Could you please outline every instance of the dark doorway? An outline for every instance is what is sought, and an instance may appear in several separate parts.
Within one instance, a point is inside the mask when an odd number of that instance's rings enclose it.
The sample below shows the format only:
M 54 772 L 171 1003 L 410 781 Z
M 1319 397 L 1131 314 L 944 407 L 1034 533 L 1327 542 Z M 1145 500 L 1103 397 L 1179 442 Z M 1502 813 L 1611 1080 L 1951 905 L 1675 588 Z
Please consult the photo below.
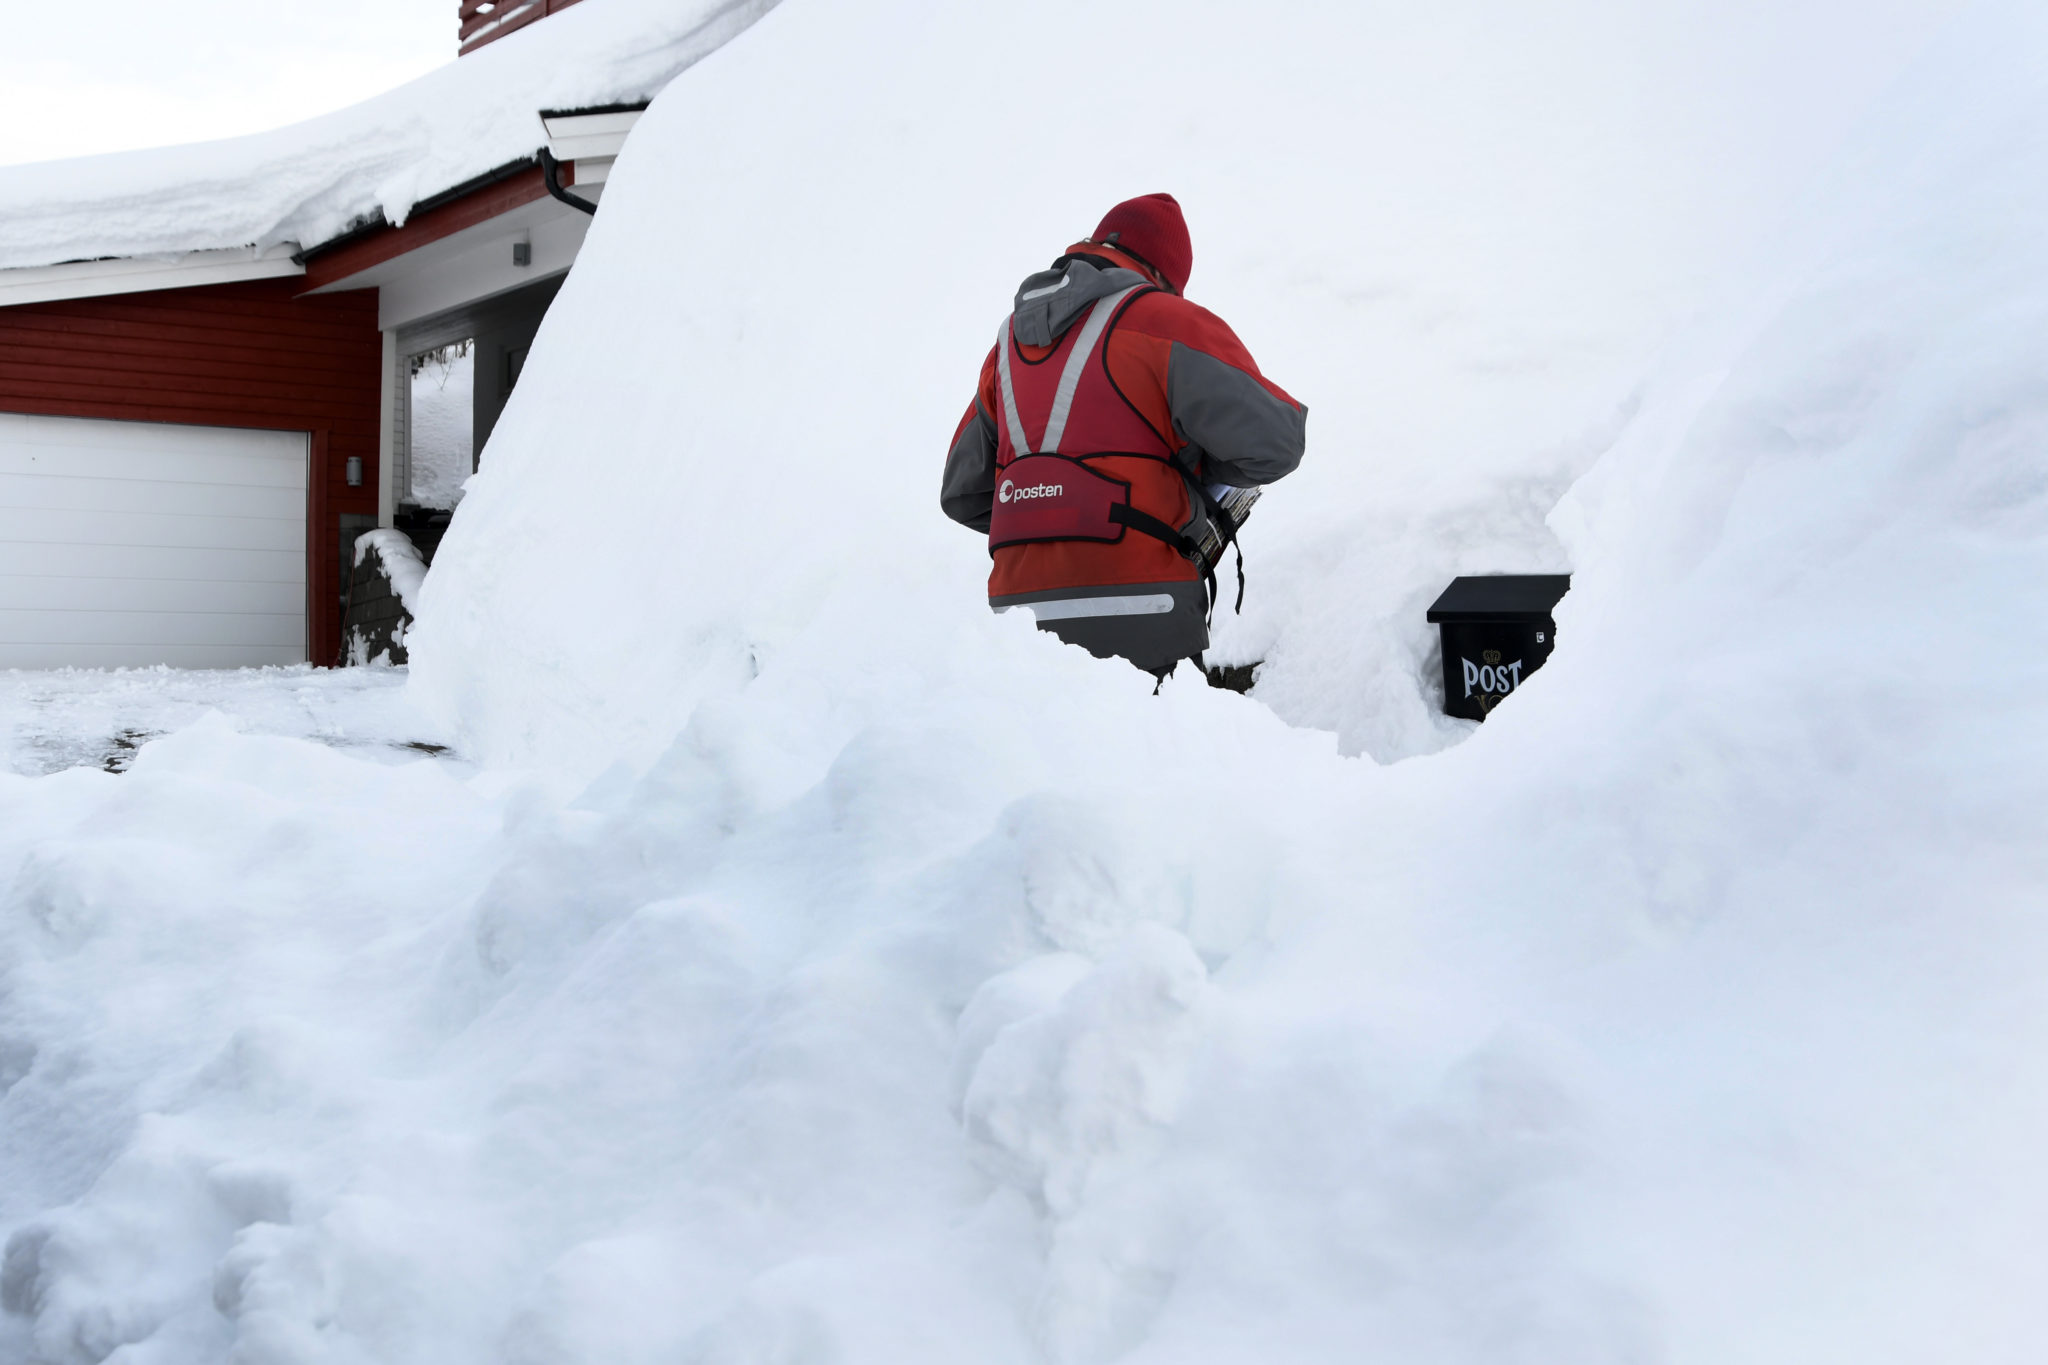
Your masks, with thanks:
M 400 351 L 412 359 L 466 344 L 471 392 L 470 438 L 474 470 L 517 382 L 533 340 L 566 275 L 559 275 L 412 323 L 399 330 Z M 400 484 L 401 491 L 411 489 L 409 451 L 405 478 Z

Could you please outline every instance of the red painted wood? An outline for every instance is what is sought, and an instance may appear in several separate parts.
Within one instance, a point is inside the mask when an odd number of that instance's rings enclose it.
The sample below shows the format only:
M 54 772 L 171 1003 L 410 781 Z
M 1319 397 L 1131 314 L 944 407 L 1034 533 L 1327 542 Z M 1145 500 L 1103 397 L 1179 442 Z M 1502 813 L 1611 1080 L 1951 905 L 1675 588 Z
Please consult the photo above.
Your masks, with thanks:
M 343 615 L 338 561 L 340 553 L 338 519 L 329 478 L 309 478 L 307 492 L 307 518 L 310 555 L 307 578 L 308 653 L 310 661 L 326 667 L 341 663 Z M 337 470 L 332 461 L 332 432 L 322 427 L 309 430 L 309 455 L 312 471 Z M 335 526 L 324 550 L 314 549 L 317 539 L 309 528 Z M 314 622 L 332 621 L 332 637 L 315 629 Z M 339 471 L 344 491 L 353 492 L 345 487 L 345 465 Z M 370 481 L 369 462 L 365 462 L 365 482 Z
M 306 259 L 306 273 L 299 288 L 311 291 L 333 283 L 548 195 L 541 170 L 535 167 L 431 210 L 413 215 L 402 227 L 383 229 Z M 564 184 L 573 182 L 564 166 Z
M 579 0 L 530 0 L 521 8 L 521 0 L 497 0 L 490 12 L 484 12 L 481 6 L 491 0 L 460 0 L 458 7 L 459 55 L 464 55 L 507 34 L 569 7 Z
M 181 372 L 159 372 L 140 365 L 129 367 L 122 380 L 127 400 L 204 410 L 235 401 L 243 410 L 287 417 L 306 408 L 309 403 L 330 406 L 361 400 L 365 391 L 361 386 L 320 381 L 320 376 L 306 376 L 303 384 L 285 385 L 243 379 L 241 366 L 208 366 L 187 364 Z M 73 366 L 47 363 L 33 364 L 15 363 L 0 355 L 0 391 L 8 388 L 91 401 L 103 393 L 103 385 L 83 378 Z
M 313 661 L 330 665 L 340 653 L 339 515 L 376 513 L 383 353 L 374 289 L 303 297 L 301 280 L 283 279 L 0 307 L 0 412 L 305 431 L 311 435 L 308 538 L 309 648 Z M 352 455 L 363 459 L 364 486 L 346 486 L 346 460 Z
M 189 333 L 155 324 L 106 320 L 23 318 L 15 324 L 22 338 L 51 353 L 122 354 L 162 357 L 174 352 Z M 349 366 L 332 355 L 333 344 L 351 339 L 349 331 L 319 339 L 310 347 L 262 330 L 258 325 L 227 326 L 209 322 L 207 328 L 212 345 L 207 354 L 222 360 L 244 360 L 259 366 L 274 360 L 280 353 L 291 355 L 300 366 L 315 369 L 334 366 L 348 371 Z

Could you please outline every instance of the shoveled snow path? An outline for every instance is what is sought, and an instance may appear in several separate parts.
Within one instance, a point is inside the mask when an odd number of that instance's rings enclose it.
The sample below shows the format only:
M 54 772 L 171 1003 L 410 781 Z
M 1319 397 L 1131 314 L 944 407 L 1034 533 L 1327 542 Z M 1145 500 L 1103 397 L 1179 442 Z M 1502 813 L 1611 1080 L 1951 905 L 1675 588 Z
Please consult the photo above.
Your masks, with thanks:
M 317 669 L 299 666 L 227 670 L 133 669 L 0 670 L 0 772 L 35 776 L 83 766 L 125 771 L 141 745 L 190 724 L 212 711 L 224 712 L 241 732 L 305 738 L 395 763 L 447 750 L 439 727 L 407 701 L 404 668 Z

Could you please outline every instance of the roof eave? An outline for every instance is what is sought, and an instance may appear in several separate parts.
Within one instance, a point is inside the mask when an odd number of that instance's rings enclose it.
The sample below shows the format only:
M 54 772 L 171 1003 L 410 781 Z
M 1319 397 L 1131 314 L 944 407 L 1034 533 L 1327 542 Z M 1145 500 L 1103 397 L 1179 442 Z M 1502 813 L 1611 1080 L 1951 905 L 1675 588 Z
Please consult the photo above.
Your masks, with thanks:
M 120 257 L 0 270 L 0 307 L 303 275 L 305 266 L 297 260 L 291 242 L 264 248 L 249 246 L 191 251 L 173 256 Z

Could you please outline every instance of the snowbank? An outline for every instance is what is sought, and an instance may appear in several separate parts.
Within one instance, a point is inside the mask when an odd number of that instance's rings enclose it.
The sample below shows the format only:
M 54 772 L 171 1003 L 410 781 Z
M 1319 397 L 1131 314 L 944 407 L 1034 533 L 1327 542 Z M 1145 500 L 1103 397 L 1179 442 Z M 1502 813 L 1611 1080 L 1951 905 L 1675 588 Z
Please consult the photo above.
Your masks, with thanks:
M 144 746 L 127 775 L 0 776 L 0 1355 L 172 1362 L 1888 1362 L 2036 1357 L 2048 1328 L 2035 1269 L 2048 1203 L 2048 20 L 2034 5 L 1990 6 L 1960 25 L 1845 153 L 1761 267 L 1723 292 L 1661 364 L 1620 429 L 1562 454 L 1481 452 L 1441 508 L 1502 489 L 1535 510 L 1432 522 L 1479 543 L 1555 501 L 1544 493 L 1590 465 L 1550 519 L 1575 574 L 1560 651 L 1470 740 L 1420 762 L 1344 759 L 1329 734 L 1187 679 L 1150 684 L 991 616 L 976 597 L 981 551 L 931 508 L 934 414 L 948 430 L 980 340 L 994 329 L 950 268 L 923 297 L 904 287 L 957 246 L 961 279 L 1040 256 L 1082 205 L 1034 197 L 1051 175 L 882 57 L 848 63 L 856 21 L 829 7 L 786 6 L 698 73 L 688 90 L 872 92 L 871 117 L 815 123 L 795 100 L 747 103 L 746 138 L 710 142 L 683 86 L 656 102 L 424 586 L 415 689 L 492 755 L 564 763 L 467 779 L 435 762 L 381 767 L 217 719 Z M 963 107 L 988 74 L 952 59 L 1026 35 L 942 6 L 888 28 Z M 1317 420 L 1346 403 L 1335 328 L 1267 345 L 1251 292 L 1219 300 Z M 924 229 L 830 216 L 836 236 L 773 209 L 872 201 L 885 146 L 925 174 L 882 177 Z M 948 207 L 968 165 L 1016 164 L 1020 220 Z M 1218 281 L 1286 276 L 1281 245 L 1218 228 Z M 1274 649 L 1361 597 L 1295 592 Z M 1330 522 L 1375 524 L 1337 475 L 1311 489 Z M 672 188 L 747 181 L 764 200 L 705 202 Z M 593 343 L 635 328 L 658 376 Z M 657 289 L 646 262 L 678 257 L 732 268 L 675 270 Z M 1313 278 L 1345 253 L 1287 247 Z
M 1251 51 L 1237 4 L 956 6 L 894 1 L 776 13 L 667 92 L 639 125 L 581 260 L 536 343 L 539 371 L 518 393 L 436 565 L 416 639 L 422 697 L 493 758 L 598 769 L 622 755 L 644 765 L 705 699 L 738 687 L 821 612 L 852 612 L 900 665 L 927 657 L 934 637 L 981 640 L 984 546 L 934 513 L 937 464 L 1015 284 L 1132 193 L 1170 188 L 1189 208 L 1196 252 L 1190 295 L 1228 318 L 1271 374 L 1310 407 L 1310 454 L 1300 474 L 1264 498 L 1247 531 L 1247 614 L 1222 621 L 1217 658 L 1266 661 L 1258 695 L 1292 722 L 1336 731 L 1345 750 L 1391 759 L 1434 750 L 1470 731 L 1435 714 L 1424 607 L 1456 573 L 1569 569 L 1543 516 L 1619 427 L 1646 355 L 1713 261 L 1775 219 L 1800 184 L 1932 11 L 1899 5 L 1888 28 L 1825 24 L 1831 5 L 1795 6 L 1732 28 L 1721 6 L 1674 4 L 1639 34 L 1602 0 L 1517 15 L 1419 17 L 1399 5 L 1262 9 Z M 1070 29 L 1101 50 L 1150 53 L 1070 102 L 988 98 L 992 70 Z M 1797 51 L 1799 81 L 1760 79 Z M 589 417 L 597 393 L 616 411 L 599 431 Z M 959 168 L 986 168 L 969 192 Z
M 551 17 L 544 31 L 522 30 L 373 100 L 272 132 L 206 143 L 13 167 L 0 171 L 0 269 L 115 256 L 165 256 L 226 246 L 315 245 L 380 212 L 397 225 L 421 199 L 532 153 L 546 141 L 537 112 L 643 100 L 760 17 L 776 0 L 593 0 Z

